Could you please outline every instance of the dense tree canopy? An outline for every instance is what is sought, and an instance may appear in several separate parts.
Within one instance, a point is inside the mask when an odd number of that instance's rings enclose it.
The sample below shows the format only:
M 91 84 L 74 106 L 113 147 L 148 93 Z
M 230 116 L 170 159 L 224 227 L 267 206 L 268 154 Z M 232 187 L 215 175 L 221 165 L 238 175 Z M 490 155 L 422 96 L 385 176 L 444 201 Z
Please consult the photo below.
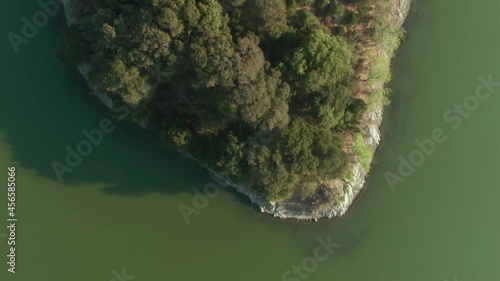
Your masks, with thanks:
M 68 27 L 61 38 L 60 51 L 63 58 L 74 64 L 88 63 L 90 67 L 87 77 L 92 88 L 106 91 L 148 115 L 151 129 L 174 146 L 188 152 L 231 179 L 244 182 L 267 195 L 270 200 L 280 200 L 293 197 L 304 183 L 315 186 L 318 181 L 344 176 L 347 165 L 347 157 L 343 151 L 343 130 L 354 129 L 365 107 L 364 102 L 351 97 L 353 68 L 352 40 L 338 32 L 332 26 L 344 25 L 346 20 L 344 1 L 308 0 L 97 0 L 95 6 L 88 6 L 80 12 L 78 24 Z M 324 22 L 336 23 L 328 26 Z

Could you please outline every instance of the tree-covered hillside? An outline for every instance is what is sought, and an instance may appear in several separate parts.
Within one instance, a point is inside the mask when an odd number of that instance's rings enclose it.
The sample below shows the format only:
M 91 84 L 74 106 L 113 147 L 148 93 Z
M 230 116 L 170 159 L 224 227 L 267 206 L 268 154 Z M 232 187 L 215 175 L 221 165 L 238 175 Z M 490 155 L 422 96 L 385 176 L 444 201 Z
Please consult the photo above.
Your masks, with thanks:
M 173 146 L 191 154 L 226 177 L 255 189 L 273 202 L 293 197 L 302 200 L 312 200 L 320 191 L 320 183 L 331 179 L 345 177 L 349 162 L 344 149 L 345 131 L 357 131 L 360 116 L 367 106 L 363 100 L 352 97 L 355 42 L 359 41 L 358 26 L 370 13 L 370 1 L 306 0 L 80 0 L 75 4 L 79 23 L 68 27 L 61 38 L 59 50 L 65 60 L 75 65 L 87 62 L 90 66 L 87 78 L 92 89 L 106 91 L 130 105 L 137 121 L 149 117 L 149 128 Z

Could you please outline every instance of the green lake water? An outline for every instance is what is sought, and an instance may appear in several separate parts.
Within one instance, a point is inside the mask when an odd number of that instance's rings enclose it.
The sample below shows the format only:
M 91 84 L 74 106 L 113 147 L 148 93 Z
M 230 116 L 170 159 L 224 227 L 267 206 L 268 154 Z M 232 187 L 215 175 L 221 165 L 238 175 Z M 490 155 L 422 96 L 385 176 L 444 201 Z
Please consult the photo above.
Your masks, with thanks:
M 54 55 L 56 37 L 65 22 L 61 12 L 49 20 L 27 44 L 21 44 L 16 55 L 6 35 L 10 32 L 21 34 L 22 17 L 30 18 L 41 9 L 35 1 L 2 1 L 1 40 L 2 92 L 0 96 L 0 171 L 1 194 L 0 209 L 0 233 L 6 233 L 7 204 L 7 166 L 17 166 L 17 274 L 7 272 L 7 239 L 0 235 L 0 280 L 5 281 L 171 281 L 263 281 L 282 280 L 282 274 L 314 254 L 320 239 L 334 241 L 339 246 L 305 278 L 289 275 L 290 280 L 332 281 L 357 281 L 380 280 L 389 281 L 498 280 L 500 253 L 499 195 L 500 169 L 500 89 L 478 105 L 455 131 L 442 115 L 472 95 L 480 84 L 478 77 L 492 75 L 494 81 L 500 81 L 500 2 L 496 0 L 461 1 L 445 0 L 417 0 L 406 26 L 408 32 L 394 62 L 393 101 L 386 111 L 381 144 L 366 188 L 344 218 L 315 223 L 278 220 L 261 214 L 246 198 L 225 189 L 186 224 L 178 208 L 181 203 L 192 205 L 193 188 L 201 189 L 213 181 L 206 171 L 177 153 L 163 148 L 135 126 L 120 123 L 72 173 L 65 174 L 62 182 L 58 181 L 51 166 L 52 161 L 64 162 L 66 146 L 74 147 L 84 138 L 81 131 L 95 129 L 103 118 L 112 116 L 95 98 L 89 98 L 89 90 L 77 72 L 59 62 Z M 441 128 L 448 138 L 403 182 L 398 182 L 392 192 L 385 177 L 387 171 L 397 173 L 400 155 L 406 158 L 417 149 L 415 141 L 431 137 L 435 128 Z M 129 276 L 125 279 L 116 277 L 123 267 Z

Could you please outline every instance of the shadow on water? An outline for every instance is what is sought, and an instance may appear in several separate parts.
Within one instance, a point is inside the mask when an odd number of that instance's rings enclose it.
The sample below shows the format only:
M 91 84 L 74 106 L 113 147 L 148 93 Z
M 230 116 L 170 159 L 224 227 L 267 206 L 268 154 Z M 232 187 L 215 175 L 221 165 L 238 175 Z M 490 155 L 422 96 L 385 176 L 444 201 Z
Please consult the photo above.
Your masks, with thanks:
M 61 13 L 43 29 L 26 45 L 22 45 L 18 54 L 14 53 L 8 41 L 4 39 L 0 50 L 6 55 L 2 67 L 4 78 L 4 86 L 0 101 L 3 106 L 0 112 L 0 129 L 9 148 L 8 153 L 19 167 L 34 171 L 39 176 L 59 182 L 52 166 L 53 161 L 66 164 L 66 146 L 76 149 L 77 144 L 87 138 L 80 132 L 99 128 L 99 122 L 105 118 L 112 118 L 110 111 L 94 97 L 89 97 L 89 89 L 77 70 L 69 67 L 58 60 L 55 55 L 56 39 L 65 23 Z M 82 157 L 82 162 L 70 172 L 63 175 L 63 185 L 75 187 L 89 184 L 102 187 L 103 193 L 138 196 L 150 193 L 173 194 L 182 192 L 191 193 L 193 187 L 203 188 L 204 184 L 212 181 L 207 172 L 195 163 L 174 151 L 166 149 L 147 135 L 141 128 L 126 122 L 119 123 L 113 122 L 117 127 L 112 133 L 104 135 L 103 142 L 94 148 L 90 155 Z M 1 28 L 6 33 L 19 28 L 14 25 Z
M 82 157 L 81 164 L 75 167 L 72 172 L 63 174 L 63 185 L 74 186 L 97 183 L 104 186 L 103 192 L 109 194 L 134 195 L 143 195 L 149 193 L 173 193 L 188 191 L 187 187 L 197 183 L 210 180 L 208 174 L 195 164 L 175 152 L 164 149 L 156 142 L 148 137 L 142 129 L 126 123 L 117 123 L 114 132 L 104 135 L 102 144 L 94 147 L 91 155 Z M 77 100 L 80 108 L 73 102 L 69 104 L 65 101 L 53 103 L 41 100 L 36 103 L 30 103 L 25 106 L 11 106 L 5 113 L 16 117 L 13 121 L 1 117 L 0 126 L 5 134 L 5 140 L 9 145 L 14 158 L 22 167 L 33 170 L 41 176 L 57 181 L 57 176 L 51 164 L 55 161 L 66 165 L 67 145 L 74 150 L 79 142 L 87 138 L 80 132 L 84 129 L 89 130 L 98 128 L 99 121 L 104 118 L 112 118 L 103 106 L 87 98 L 85 87 L 80 80 L 75 84 L 74 77 L 66 83 L 78 86 L 75 94 L 70 97 Z M 22 102 L 22 98 L 13 98 L 10 103 Z M 18 116 L 17 108 L 23 108 L 23 117 Z M 192 175 L 199 175 L 195 179 Z
M 95 97 L 89 97 L 90 91 L 86 82 L 77 70 L 60 61 L 55 54 L 57 38 L 66 24 L 63 13 L 59 13 L 56 17 L 51 19 L 28 44 L 21 45 L 19 54 L 15 54 L 8 40 L 1 41 L 0 50 L 6 56 L 1 67 L 5 79 L 3 92 L 0 96 L 0 104 L 4 105 L 0 113 L 0 130 L 9 148 L 9 153 L 18 166 L 34 171 L 39 176 L 53 181 L 57 185 L 58 179 L 51 164 L 55 161 L 66 165 L 67 146 L 76 149 L 77 144 L 87 138 L 81 133 L 84 129 L 88 131 L 99 128 L 99 122 L 106 117 L 112 119 L 116 128 L 111 134 L 104 134 L 103 142 L 94 148 L 90 155 L 82 157 L 82 163 L 73 169 L 72 173 L 64 173 L 62 182 L 64 186 L 76 187 L 84 185 L 92 185 L 99 186 L 103 193 L 130 196 L 141 196 L 152 193 L 167 194 L 187 193 L 192 195 L 194 187 L 202 191 L 204 185 L 214 181 L 206 170 L 176 151 L 166 148 L 147 134 L 142 128 L 127 122 L 116 123 L 110 111 Z M 232 196 L 233 200 L 250 207 L 254 211 L 260 211 L 247 197 L 230 188 L 225 188 Z M 20 27 L 16 20 L 0 27 L 3 33 L 17 32 Z M 12 17 L 31 15 L 40 8 L 34 3 Z

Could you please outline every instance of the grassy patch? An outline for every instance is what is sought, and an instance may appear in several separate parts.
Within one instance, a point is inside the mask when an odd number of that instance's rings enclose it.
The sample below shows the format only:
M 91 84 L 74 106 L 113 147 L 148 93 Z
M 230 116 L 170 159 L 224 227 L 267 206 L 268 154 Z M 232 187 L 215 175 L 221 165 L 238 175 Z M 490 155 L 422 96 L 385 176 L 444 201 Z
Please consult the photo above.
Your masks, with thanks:
M 357 134 L 354 140 L 353 147 L 353 149 L 357 156 L 359 161 L 363 168 L 367 171 L 370 169 L 370 162 L 373 156 L 373 153 L 363 136 L 361 134 Z

